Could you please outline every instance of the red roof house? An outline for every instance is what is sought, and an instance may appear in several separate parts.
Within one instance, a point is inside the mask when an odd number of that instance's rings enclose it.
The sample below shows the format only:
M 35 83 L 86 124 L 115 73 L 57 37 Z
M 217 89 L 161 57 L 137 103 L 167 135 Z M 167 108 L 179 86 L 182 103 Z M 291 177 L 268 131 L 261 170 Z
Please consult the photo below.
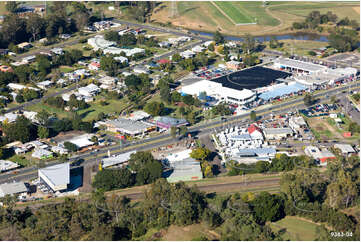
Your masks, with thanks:
M 253 139 L 263 139 L 263 134 L 261 128 L 260 128 L 254 124 L 251 124 L 248 128 L 248 132 Z
M 161 64 L 166 64 L 170 63 L 170 60 L 166 59 L 162 59 L 158 60 L 158 63 Z

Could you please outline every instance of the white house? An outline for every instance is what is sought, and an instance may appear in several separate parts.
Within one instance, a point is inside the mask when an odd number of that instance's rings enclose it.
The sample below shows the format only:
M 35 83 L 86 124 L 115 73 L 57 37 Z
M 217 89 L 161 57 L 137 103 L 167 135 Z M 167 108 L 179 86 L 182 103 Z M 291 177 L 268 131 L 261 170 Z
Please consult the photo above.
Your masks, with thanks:
M 192 58 L 196 55 L 195 54 L 194 52 L 190 50 L 186 50 L 186 51 L 180 53 L 180 56 L 186 59 L 191 58 Z
M 118 56 L 113 58 L 115 59 L 113 60 L 119 61 L 121 63 L 128 63 L 128 58 L 127 58 L 123 56 Z
M 78 91 L 81 95 L 89 97 L 91 97 L 95 95 L 100 92 L 100 88 L 97 85 L 93 84 L 89 84 L 88 86 L 79 88 Z
M 133 68 L 133 71 L 138 74 L 149 74 L 150 72 L 146 67 L 142 66 L 137 66 Z
M 53 153 L 50 151 L 43 149 L 39 148 L 41 149 L 34 149 L 33 154 L 32 152 L 32 157 L 39 159 L 53 158 L 51 157 L 53 157 Z
M 114 41 L 109 41 L 104 39 L 104 36 L 100 35 L 97 35 L 92 38 L 89 38 L 87 42 L 96 52 L 99 49 L 103 49 L 107 48 L 116 44 Z
M 36 84 L 39 88 L 44 89 L 44 90 L 48 88 L 54 84 L 54 82 L 50 80 L 45 80 L 47 81 L 43 81 Z
M 57 55 L 61 55 L 65 53 L 64 52 L 62 48 L 54 48 L 49 51 Z

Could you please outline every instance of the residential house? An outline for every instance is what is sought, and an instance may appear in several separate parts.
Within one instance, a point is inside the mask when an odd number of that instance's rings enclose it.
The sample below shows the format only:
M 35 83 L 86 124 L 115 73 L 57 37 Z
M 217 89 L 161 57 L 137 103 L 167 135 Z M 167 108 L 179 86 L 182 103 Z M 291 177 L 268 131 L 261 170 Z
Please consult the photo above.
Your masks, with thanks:
M 89 70 L 98 71 L 100 68 L 100 62 L 91 62 L 88 66 Z
M 307 126 L 306 122 L 305 121 L 302 116 L 293 116 L 289 118 L 289 125 L 293 130 L 297 130 L 301 128 L 306 128 Z
M 29 49 L 33 46 L 31 44 L 27 42 L 24 42 L 19 44 L 16 46 L 20 49 Z
M 54 82 L 50 80 L 45 80 L 47 81 L 43 81 L 36 84 L 38 87 L 45 90 L 54 85 Z
M 133 73 L 134 72 L 138 74 L 148 74 L 151 72 L 144 66 L 138 65 L 139 66 L 135 66 L 133 69 Z
M 255 124 L 251 124 L 248 128 L 247 130 L 252 139 L 258 140 L 262 140 L 264 139 L 262 131 L 262 129 Z
M 18 168 L 20 166 L 16 163 L 8 160 L 0 160 L 0 172 L 4 172 L 14 169 Z
M 191 50 L 196 53 L 201 53 L 204 49 L 205 51 L 205 48 L 199 45 L 196 46 L 191 49 Z
M 31 55 L 31 56 L 24 57 L 22 60 L 22 62 L 27 63 L 31 63 L 35 61 L 36 60 L 36 56 L 35 55 Z
M 191 58 L 192 58 L 196 55 L 195 54 L 194 52 L 190 50 L 186 50 L 186 51 L 180 53 L 180 56 L 186 59 Z
M 32 152 L 32 157 L 39 159 L 44 159 L 51 158 L 53 157 L 53 153 L 50 151 L 40 148 L 38 149 L 34 149 L 33 154 Z
M 94 84 L 90 84 L 84 87 L 79 88 L 78 91 L 81 95 L 89 97 L 91 97 L 99 93 L 100 92 L 100 88 L 96 85 Z
M 128 63 L 128 58 L 127 58 L 123 56 L 118 56 L 113 58 L 115 59 L 113 60 L 119 61 L 121 63 Z
M 158 45 L 162 48 L 168 48 L 172 46 L 172 44 L 168 41 L 161 41 L 163 42 L 159 42 Z
M 57 153 L 61 155 L 67 154 L 69 153 L 67 149 L 63 147 L 59 146 L 52 146 L 51 149 L 52 152 Z
M 49 51 L 57 55 L 61 55 L 65 53 L 64 52 L 62 48 L 54 48 Z

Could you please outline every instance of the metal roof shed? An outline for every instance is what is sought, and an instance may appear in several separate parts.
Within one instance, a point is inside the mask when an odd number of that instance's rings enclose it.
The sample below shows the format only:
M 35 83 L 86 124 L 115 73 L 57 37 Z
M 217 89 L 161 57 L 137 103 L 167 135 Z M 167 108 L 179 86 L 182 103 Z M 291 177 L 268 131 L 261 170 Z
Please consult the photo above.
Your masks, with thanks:
M 0 197 L 5 197 L 3 196 L 17 194 L 27 192 L 28 190 L 24 183 L 22 182 L 15 182 L 13 183 L 9 183 L 1 184 L 0 187 Z
M 70 182 L 70 167 L 69 163 L 64 163 L 52 166 L 51 166 L 41 169 L 38 170 L 38 174 L 39 178 L 49 186 L 53 191 L 57 191 L 66 190 L 67 186 Z

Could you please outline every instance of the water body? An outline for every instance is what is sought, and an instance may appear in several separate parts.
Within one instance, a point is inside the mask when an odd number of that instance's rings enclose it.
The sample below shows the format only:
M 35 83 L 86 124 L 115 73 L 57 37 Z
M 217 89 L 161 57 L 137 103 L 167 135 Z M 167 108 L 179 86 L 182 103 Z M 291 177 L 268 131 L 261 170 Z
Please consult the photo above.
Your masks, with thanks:
M 259 36 L 255 36 L 255 39 L 260 42 L 269 41 L 271 37 L 272 36 L 276 37 L 277 40 L 289 40 L 287 39 L 296 40 L 309 40 L 323 42 L 328 42 L 328 37 L 326 36 L 311 33 L 297 32 L 299 33 L 295 33 L 280 35 Z M 191 33 L 204 36 L 213 37 L 213 33 L 204 32 L 195 30 L 189 30 Z M 237 41 L 243 41 L 243 37 L 231 36 L 224 36 L 226 40 Z

